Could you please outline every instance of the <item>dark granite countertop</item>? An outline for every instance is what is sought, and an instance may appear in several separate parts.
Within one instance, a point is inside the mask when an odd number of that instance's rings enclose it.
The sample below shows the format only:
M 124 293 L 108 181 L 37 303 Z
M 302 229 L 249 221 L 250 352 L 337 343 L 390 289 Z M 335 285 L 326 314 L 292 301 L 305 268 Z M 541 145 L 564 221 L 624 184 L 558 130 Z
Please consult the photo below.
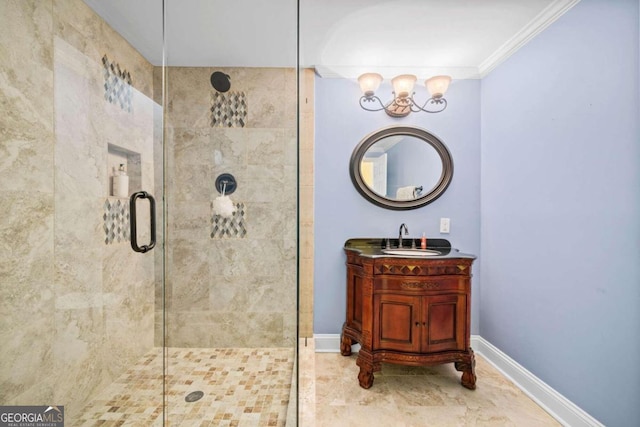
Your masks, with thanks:
M 363 256 L 373 258 L 387 257 L 398 258 L 407 258 L 410 256 L 384 254 L 383 249 L 387 248 L 387 240 L 389 243 L 389 248 L 394 249 L 398 248 L 398 238 L 353 238 L 347 240 L 344 245 L 344 249 L 358 252 Z M 461 253 L 456 249 L 451 247 L 451 243 L 447 239 L 431 238 L 427 238 L 427 249 L 440 252 L 442 255 L 426 256 L 417 256 L 417 258 L 426 259 L 463 258 L 475 259 L 477 257 L 472 254 Z M 403 249 L 410 249 L 412 245 L 412 239 L 418 249 L 420 246 L 420 238 L 405 238 L 403 241 Z

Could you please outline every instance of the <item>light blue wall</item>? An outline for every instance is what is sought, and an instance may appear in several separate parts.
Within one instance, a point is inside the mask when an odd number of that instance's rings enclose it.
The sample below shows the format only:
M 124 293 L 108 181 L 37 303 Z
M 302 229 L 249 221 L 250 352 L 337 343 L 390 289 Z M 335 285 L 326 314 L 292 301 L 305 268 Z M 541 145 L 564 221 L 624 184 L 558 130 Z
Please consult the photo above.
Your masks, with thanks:
M 342 249 L 345 240 L 354 237 L 397 237 L 399 225 L 406 222 L 412 237 L 419 238 L 425 231 L 428 237 L 448 237 L 454 246 L 465 252 L 477 253 L 479 249 L 480 141 L 480 81 L 453 81 L 447 96 L 450 105 L 444 112 L 437 114 L 414 113 L 405 118 L 394 119 L 381 112 L 366 112 L 358 106 L 360 91 L 356 81 L 341 79 L 324 79 L 316 78 L 315 202 L 314 329 L 315 334 L 338 334 L 345 319 L 346 279 L 345 256 Z M 438 136 L 450 150 L 454 163 L 453 181 L 443 196 L 425 207 L 410 211 L 394 211 L 380 208 L 365 200 L 353 187 L 349 174 L 349 160 L 354 149 L 366 135 L 391 124 L 418 126 Z M 478 333 L 479 263 L 474 268 L 474 292 L 472 304 L 472 331 Z M 439 217 L 451 217 L 451 232 L 448 236 L 439 234 Z M 391 93 L 390 87 L 384 84 L 379 92 L 385 100 Z M 418 88 L 416 99 L 426 99 L 426 89 Z
M 482 273 L 480 335 L 607 426 L 637 426 L 640 419 L 640 173 L 638 0 L 584 0 L 482 80 L 481 269 Z

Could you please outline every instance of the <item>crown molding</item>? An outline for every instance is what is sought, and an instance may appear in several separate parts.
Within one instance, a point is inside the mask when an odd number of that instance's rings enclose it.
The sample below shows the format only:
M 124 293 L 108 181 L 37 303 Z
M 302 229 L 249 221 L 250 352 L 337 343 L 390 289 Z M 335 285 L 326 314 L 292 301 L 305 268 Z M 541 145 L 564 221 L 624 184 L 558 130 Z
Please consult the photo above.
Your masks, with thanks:
M 488 74 L 497 66 L 517 51 L 529 41 L 558 19 L 565 13 L 578 3 L 581 0 L 556 0 L 548 6 L 542 11 L 531 21 L 510 39 L 501 46 L 478 66 L 479 75 L 481 79 Z
M 355 79 L 365 72 L 375 72 L 381 74 L 385 79 L 389 79 L 397 75 L 404 74 L 413 74 L 417 76 L 420 81 L 433 76 L 445 74 L 451 76 L 453 80 L 470 79 L 479 79 L 480 77 L 477 67 L 472 66 L 466 67 L 424 67 L 406 66 L 364 67 L 323 65 L 315 65 L 314 68 L 317 75 L 323 78 L 338 78 Z
M 482 62 L 479 66 L 451 67 L 379 67 L 375 69 L 366 69 L 367 72 L 377 72 L 386 77 L 407 73 L 416 75 L 421 78 L 439 74 L 448 74 L 455 80 L 466 79 L 482 79 L 501 63 L 516 52 L 528 42 L 577 4 L 581 0 L 555 0 L 544 9 L 526 25 Z M 321 64 L 314 67 L 317 74 L 323 78 L 345 78 L 354 79 L 364 72 L 362 67 Z

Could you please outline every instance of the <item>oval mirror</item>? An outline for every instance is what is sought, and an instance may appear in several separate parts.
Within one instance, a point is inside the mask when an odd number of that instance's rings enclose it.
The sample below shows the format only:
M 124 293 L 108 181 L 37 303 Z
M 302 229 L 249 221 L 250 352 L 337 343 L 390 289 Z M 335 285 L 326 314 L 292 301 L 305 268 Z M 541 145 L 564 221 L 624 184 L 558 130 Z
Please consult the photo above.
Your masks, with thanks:
M 362 140 L 355 149 L 350 159 L 350 176 L 356 188 L 366 199 L 379 206 L 390 209 L 399 210 L 415 209 L 430 203 L 442 195 L 449 185 L 453 174 L 453 162 L 450 154 L 444 143 L 430 133 L 420 128 L 407 126 L 391 126 L 371 133 Z

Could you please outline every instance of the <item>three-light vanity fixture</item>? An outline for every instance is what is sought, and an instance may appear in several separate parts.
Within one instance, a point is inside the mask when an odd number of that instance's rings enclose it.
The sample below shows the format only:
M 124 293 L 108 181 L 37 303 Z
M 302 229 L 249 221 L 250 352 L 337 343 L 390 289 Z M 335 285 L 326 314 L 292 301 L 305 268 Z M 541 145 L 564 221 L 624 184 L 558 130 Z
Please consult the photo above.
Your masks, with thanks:
M 447 101 L 443 96 L 448 88 L 451 78 L 450 76 L 442 75 L 432 77 L 426 80 L 425 84 L 431 96 L 424 104 L 420 105 L 413 98 L 414 93 L 413 91 L 415 83 L 417 79 L 415 75 L 401 75 L 394 77 L 391 81 L 393 88 L 394 99 L 385 104 L 375 93 L 379 87 L 383 79 L 381 75 L 376 73 L 366 73 L 357 78 L 363 95 L 360 99 L 360 106 L 367 111 L 379 111 L 383 110 L 389 115 L 393 117 L 402 117 L 406 116 L 411 112 L 418 112 L 437 113 L 443 111 L 447 106 Z M 368 104 L 374 104 L 370 108 Z

